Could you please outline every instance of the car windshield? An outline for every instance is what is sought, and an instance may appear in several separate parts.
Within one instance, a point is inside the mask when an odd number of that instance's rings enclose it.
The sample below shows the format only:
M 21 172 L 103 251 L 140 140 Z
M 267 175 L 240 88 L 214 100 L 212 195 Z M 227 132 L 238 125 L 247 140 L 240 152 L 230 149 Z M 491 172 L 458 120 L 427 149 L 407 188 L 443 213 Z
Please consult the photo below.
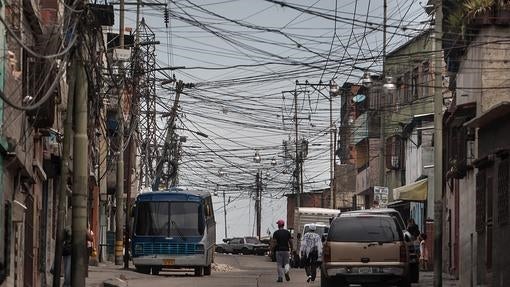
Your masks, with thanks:
M 345 242 L 385 242 L 402 241 L 402 233 L 399 228 L 394 219 L 390 217 L 362 216 L 356 217 L 342 217 L 335 220 L 333 222 L 328 235 L 328 241 Z
M 183 238 L 193 236 L 202 236 L 204 233 L 204 221 L 199 202 L 142 202 L 137 204 L 137 212 L 136 235 L 147 236 L 174 236 Z
M 246 238 L 246 243 L 253 244 L 259 244 L 260 242 L 257 238 L 253 238 L 249 237 L 251 238 Z
M 329 227 L 321 226 L 317 226 L 315 232 L 321 236 L 329 232 Z M 310 231 L 310 230 L 309 226 L 306 226 L 304 230 L 304 234 L 305 234 Z

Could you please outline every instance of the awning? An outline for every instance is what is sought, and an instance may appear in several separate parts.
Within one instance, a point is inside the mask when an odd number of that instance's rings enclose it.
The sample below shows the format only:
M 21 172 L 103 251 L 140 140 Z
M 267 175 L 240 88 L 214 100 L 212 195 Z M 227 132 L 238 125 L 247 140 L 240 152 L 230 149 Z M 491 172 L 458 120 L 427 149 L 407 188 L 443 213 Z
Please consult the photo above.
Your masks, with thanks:
M 423 179 L 416 182 L 397 188 L 393 189 L 393 199 L 396 200 L 419 201 L 426 201 L 428 192 L 428 179 Z

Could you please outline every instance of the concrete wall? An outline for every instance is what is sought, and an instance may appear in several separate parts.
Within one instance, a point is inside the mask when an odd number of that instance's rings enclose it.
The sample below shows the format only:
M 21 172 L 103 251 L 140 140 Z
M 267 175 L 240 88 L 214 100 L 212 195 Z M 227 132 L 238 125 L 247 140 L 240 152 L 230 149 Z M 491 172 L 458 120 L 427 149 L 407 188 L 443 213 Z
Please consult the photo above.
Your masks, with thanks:
M 336 184 L 335 182 L 336 206 L 338 208 L 351 208 L 353 203 L 352 199 L 356 192 L 356 180 L 355 182 L 356 174 L 356 170 L 354 165 L 343 164 L 341 165 L 336 165 L 335 172 L 335 176 Z

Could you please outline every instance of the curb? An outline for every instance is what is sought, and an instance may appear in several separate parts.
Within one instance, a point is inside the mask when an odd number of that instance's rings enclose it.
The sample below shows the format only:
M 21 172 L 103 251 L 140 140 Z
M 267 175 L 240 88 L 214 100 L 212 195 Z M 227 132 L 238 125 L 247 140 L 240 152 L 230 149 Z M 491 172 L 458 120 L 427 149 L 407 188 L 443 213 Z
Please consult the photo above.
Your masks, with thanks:
M 126 281 L 123 280 L 118 278 L 114 278 L 116 279 L 110 279 L 103 281 L 103 286 L 106 287 L 126 287 L 128 286 Z

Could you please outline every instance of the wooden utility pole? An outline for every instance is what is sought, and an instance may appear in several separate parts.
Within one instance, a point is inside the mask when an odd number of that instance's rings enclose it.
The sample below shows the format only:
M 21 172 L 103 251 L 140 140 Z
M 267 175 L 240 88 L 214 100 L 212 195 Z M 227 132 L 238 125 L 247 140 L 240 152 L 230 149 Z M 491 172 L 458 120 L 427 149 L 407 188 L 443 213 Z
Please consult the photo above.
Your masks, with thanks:
M 117 114 L 118 122 L 118 152 L 116 180 L 117 181 L 116 198 L 116 202 L 115 225 L 116 229 L 115 238 L 115 265 L 121 265 L 123 262 L 123 238 L 124 232 L 123 228 L 124 224 L 123 218 L 124 208 L 123 200 L 124 184 L 124 129 L 123 106 L 123 100 L 124 88 L 122 85 L 121 89 L 118 93 L 118 116 Z M 119 32 L 119 49 L 124 49 L 124 0 L 120 0 L 120 8 L 119 23 L 120 27 Z M 122 76 L 126 76 L 123 72 Z
M 74 287 L 84 287 L 87 269 L 88 255 L 86 246 L 87 218 L 88 177 L 88 137 L 87 132 L 88 110 L 88 88 L 87 77 L 85 67 L 85 53 L 76 53 L 80 58 L 75 61 L 76 66 L 75 81 L 76 79 L 74 107 L 74 128 L 75 130 L 73 140 L 73 176 L 72 209 L 72 226 L 71 285 Z
M 68 83 L 68 97 L 67 102 L 66 117 L 64 125 L 63 151 L 61 161 L 61 172 L 59 180 L 59 191 L 57 195 L 57 203 L 58 207 L 57 216 L 56 229 L 55 252 L 53 270 L 53 287 L 60 287 L 61 265 L 63 253 L 64 237 L 64 220 L 66 208 L 68 180 L 69 172 L 69 161 L 71 145 L 71 140 L 73 116 L 73 106 L 76 80 L 75 75 L 76 61 L 73 60 L 69 66 L 68 64 L 68 75 L 67 79 Z
M 443 180 L 442 168 L 443 156 L 442 152 L 443 144 L 442 122 L 443 116 L 443 101 L 442 74 L 443 70 L 442 39 L 442 25 L 443 17 L 441 0 L 436 0 L 435 5 L 435 22 L 434 39 L 433 41 L 435 81 L 434 96 L 434 181 L 434 268 L 434 287 L 442 287 L 442 242 L 443 236 L 442 232 L 443 224 L 442 198 Z

